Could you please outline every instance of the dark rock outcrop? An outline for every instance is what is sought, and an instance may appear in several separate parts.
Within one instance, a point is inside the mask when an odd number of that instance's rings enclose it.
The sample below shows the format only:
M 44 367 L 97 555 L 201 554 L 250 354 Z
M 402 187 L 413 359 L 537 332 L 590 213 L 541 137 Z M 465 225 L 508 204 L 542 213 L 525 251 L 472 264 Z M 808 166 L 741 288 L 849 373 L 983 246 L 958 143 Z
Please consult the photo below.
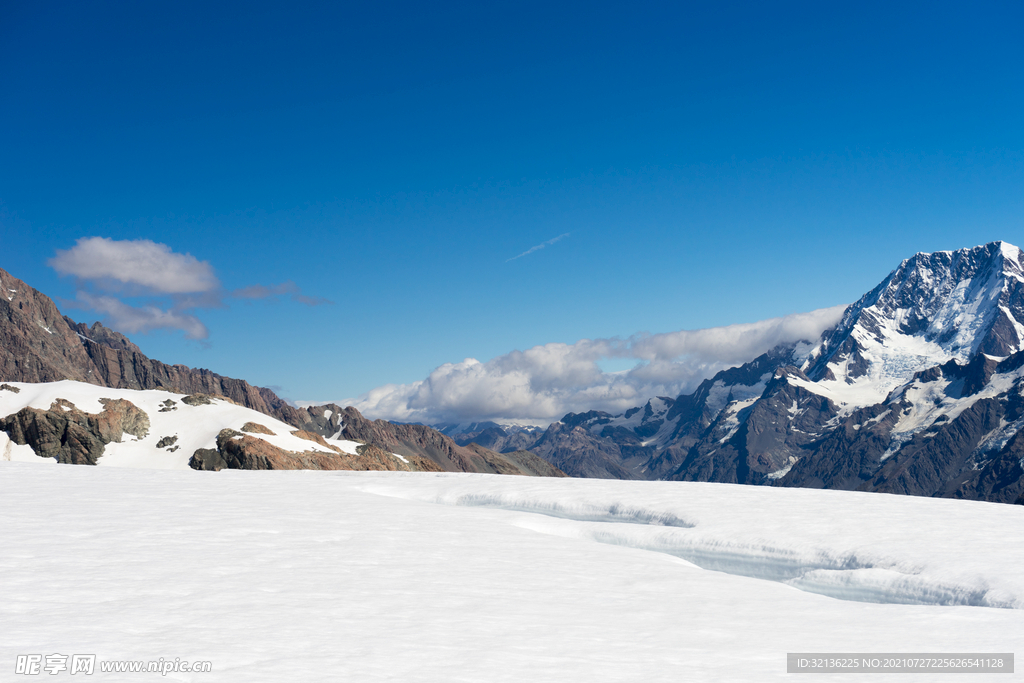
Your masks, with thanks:
M 505 429 L 495 423 L 477 431 L 470 431 L 449 435 L 459 446 L 467 446 L 473 442 L 494 452 L 505 453 L 530 450 L 543 435 L 543 430 L 538 428 L 531 430 L 519 430 Z
M 575 425 L 563 422 L 556 422 L 549 426 L 542 437 L 533 447 L 539 455 L 570 476 L 612 479 L 643 479 L 638 473 L 630 470 L 624 461 L 621 446 L 613 440 L 595 437 L 578 422 Z
M 101 399 L 104 410 L 97 414 L 86 414 L 70 402 L 63 399 L 56 399 L 48 410 L 25 408 L 14 414 L 0 419 L 0 431 L 5 431 L 15 443 L 31 446 L 36 455 L 48 458 L 52 457 L 61 463 L 95 465 L 103 453 L 105 444 L 119 442 L 125 433 L 141 438 L 148 434 L 150 423 L 147 414 L 131 403 L 122 399 Z

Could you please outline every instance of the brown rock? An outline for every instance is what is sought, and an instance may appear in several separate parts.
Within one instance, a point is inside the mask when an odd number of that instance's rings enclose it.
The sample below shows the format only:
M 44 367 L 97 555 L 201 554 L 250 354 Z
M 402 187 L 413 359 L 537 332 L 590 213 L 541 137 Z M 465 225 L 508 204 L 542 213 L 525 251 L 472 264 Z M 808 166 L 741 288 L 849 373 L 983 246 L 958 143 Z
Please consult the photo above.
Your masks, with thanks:
M 129 401 L 122 399 L 112 399 L 102 398 L 98 400 L 103 407 L 103 411 L 94 417 L 100 437 L 105 443 L 114 442 L 120 442 L 123 433 L 127 433 L 140 439 L 145 437 L 149 432 L 150 422 L 148 415 Z
M 331 403 L 325 406 L 307 409 L 312 419 L 305 425 L 306 429 L 334 429 L 336 424 L 341 433 L 341 438 L 372 444 L 387 452 L 399 454 L 407 458 L 424 458 L 432 461 L 444 471 L 500 474 L 504 473 L 527 474 L 532 468 L 509 458 L 509 454 L 501 454 L 474 444 L 474 448 L 461 447 L 449 437 L 429 427 L 421 425 L 397 424 L 381 420 L 369 421 L 353 407 L 342 408 Z M 536 469 L 552 472 L 544 476 L 558 476 L 559 470 L 548 463 L 548 468 L 538 465 Z M 322 424 L 324 410 L 332 410 L 331 424 Z
M 133 404 L 125 400 L 100 399 L 105 409 L 99 414 L 86 414 L 66 399 L 56 399 L 48 410 L 25 408 L 14 414 L 0 419 L 0 430 L 7 432 L 13 442 L 23 445 L 29 445 L 39 457 L 52 457 L 62 463 L 95 465 L 103 453 L 105 443 L 120 442 L 124 432 L 142 439 L 149 431 L 149 417 Z
M 272 436 L 275 435 L 270 429 L 261 424 L 249 421 L 240 428 L 242 432 L 263 434 Z
M 496 453 L 475 443 L 470 443 L 466 448 L 474 452 L 486 461 L 499 474 L 527 476 L 562 477 L 569 476 L 550 463 L 530 451 L 522 450 L 511 453 Z
M 342 453 L 341 449 L 326 442 L 324 438 L 318 434 L 302 430 L 291 431 L 292 435 L 302 439 L 310 441 L 339 453 Z
M 422 458 L 408 458 L 406 462 L 373 446 L 356 455 L 339 452 L 327 453 L 312 451 L 299 452 L 287 451 L 256 437 L 226 428 L 217 436 L 217 449 L 197 449 L 189 463 L 190 467 L 201 470 L 241 469 L 264 470 L 289 470 L 302 469 L 325 470 L 377 470 L 400 471 L 441 471 L 437 464 Z

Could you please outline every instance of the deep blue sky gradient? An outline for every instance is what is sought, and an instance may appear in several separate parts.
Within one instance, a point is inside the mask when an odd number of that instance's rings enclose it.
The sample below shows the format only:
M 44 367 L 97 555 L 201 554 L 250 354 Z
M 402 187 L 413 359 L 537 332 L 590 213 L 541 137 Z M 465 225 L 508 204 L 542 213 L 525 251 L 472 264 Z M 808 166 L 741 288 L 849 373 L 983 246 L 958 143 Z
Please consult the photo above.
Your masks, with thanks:
M 74 298 L 74 280 L 58 276 L 45 261 L 83 236 L 153 240 L 211 263 L 227 289 L 290 280 L 334 305 L 310 307 L 287 301 L 238 302 L 197 313 L 211 331 L 205 345 L 169 331 L 133 336 L 149 355 L 279 387 L 291 399 L 341 399 L 388 382 L 417 381 L 439 364 L 470 356 L 482 359 L 544 343 L 748 322 L 853 301 L 914 252 L 959 248 L 998 239 L 1024 244 L 1024 5 L 1017 3 L 484 3 L 404 4 L 41 2 L 0 5 L 0 266 L 60 301 Z M 565 232 L 569 237 L 519 259 L 510 258 Z M 89 311 L 65 309 L 75 319 L 95 320 Z

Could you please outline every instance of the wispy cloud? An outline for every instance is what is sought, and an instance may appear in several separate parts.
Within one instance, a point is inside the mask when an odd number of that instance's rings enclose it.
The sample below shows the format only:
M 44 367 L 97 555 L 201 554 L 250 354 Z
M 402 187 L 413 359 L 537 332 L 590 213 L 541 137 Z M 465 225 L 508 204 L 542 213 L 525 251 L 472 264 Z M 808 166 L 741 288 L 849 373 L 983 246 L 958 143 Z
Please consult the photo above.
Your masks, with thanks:
M 845 305 L 746 324 L 657 334 L 640 333 L 627 339 L 584 339 L 573 344 L 553 343 L 509 353 L 484 362 L 471 358 L 437 367 L 426 379 L 408 384 L 381 386 L 359 397 L 339 402 L 356 407 L 369 417 L 429 423 L 511 419 L 543 424 L 562 418 L 566 413 L 597 409 L 616 414 L 656 396 L 676 396 L 693 390 L 699 383 L 720 370 L 746 362 L 782 343 L 817 340 L 823 331 L 840 321 Z M 602 372 L 598 361 L 611 358 L 636 359 L 636 365 L 626 372 Z
M 569 236 L 571 233 L 565 233 L 532 247 L 520 254 L 506 260 L 508 262 L 521 258 L 555 243 Z
M 304 295 L 294 282 L 287 281 L 281 284 L 269 286 L 254 285 L 232 291 L 230 295 L 234 298 L 254 300 L 263 299 L 279 296 L 288 296 L 291 300 L 311 306 L 330 304 L 334 302 L 324 298 Z
M 256 284 L 229 292 L 224 290 L 209 261 L 202 261 L 187 253 L 177 253 L 170 246 L 148 240 L 117 240 L 101 237 L 80 238 L 72 249 L 60 250 L 47 263 L 60 274 L 74 276 L 78 285 L 76 297 L 71 305 L 95 311 L 112 327 L 126 333 L 147 332 L 158 329 L 182 330 L 189 339 L 203 340 L 209 337 L 208 329 L 195 314 L 200 309 L 225 308 L 229 299 L 263 299 L 286 296 L 291 300 L 311 306 L 330 303 L 327 299 L 305 295 L 292 281 L 270 286 Z M 145 300 L 138 305 L 124 301 L 125 297 Z
M 128 334 L 143 333 L 158 329 L 181 329 L 189 339 L 200 340 L 208 338 L 208 329 L 195 315 L 174 309 L 165 310 L 155 305 L 132 306 L 112 296 L 95 296 L 87 292 L 79 291 L 76 296 L 76 300 L 85 307 L 104 315 L 112 328 Z

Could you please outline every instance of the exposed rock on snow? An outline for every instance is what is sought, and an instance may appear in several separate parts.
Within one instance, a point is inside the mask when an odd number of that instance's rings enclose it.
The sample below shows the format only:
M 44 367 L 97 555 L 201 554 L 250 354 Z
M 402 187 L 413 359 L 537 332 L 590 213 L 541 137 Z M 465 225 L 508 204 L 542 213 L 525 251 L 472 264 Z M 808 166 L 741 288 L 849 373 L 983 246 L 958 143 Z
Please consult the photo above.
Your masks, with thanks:
M 317 442 L 335 452 L 327 452 L 310 450 L 301 452 L 287 451 L 259 438 L 230 429 L 224 429 L 217 435 L 217 449 L 197 449 L 189 463 L 190 467 L 199 470 L 243 469 L 248 470 L 375 470 L 398 471 L 426 471 L 441 472 L 441 468 L 428 459 L 417 457 L 409 459 L 399 458 L 372 445 L 357 446 L 355 454 L 344 452 L 341 448 L 328 444 L 321 437 Z M 294 432 L 300 438 L 308 438 L 305 432 Z
M 25 407 L 11 416 L 0 418 L 0 429 L 6 432 L 14 443 L 31 446 L 38 457 L 54 458 L 61 463 L 95 465 L 102 455 L 105 444 L 121 441 L 122 436 L 126 433 L 141 439 L 147 436 L 150 425 L 149 417 L 132 403 L 122 399 L 98 399 L 103 406 L 103 411 L 97 414 L 86 414 L 69 401 L 58 398 L 47 411 Z
M 270 429 L 261 424 L 253 422 L 248 422 L 240 428 L 242 432 L 263 434 L 272 436 L 275 434 Z

